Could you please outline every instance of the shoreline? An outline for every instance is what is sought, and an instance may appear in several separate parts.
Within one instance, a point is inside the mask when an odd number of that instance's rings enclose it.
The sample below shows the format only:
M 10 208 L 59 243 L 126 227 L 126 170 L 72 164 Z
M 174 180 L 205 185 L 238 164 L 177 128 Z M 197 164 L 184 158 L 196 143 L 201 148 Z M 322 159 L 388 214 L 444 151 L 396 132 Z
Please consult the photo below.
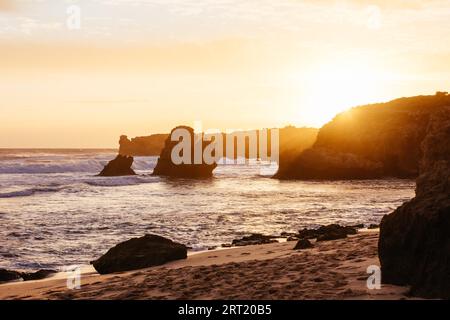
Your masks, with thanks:
M 71 290 L 67 288 L 66 274 L 60 273 L 42 280 L 0 284 L 0 299 L 193 299 L 248 299 L 253 300 L 264 299 L 285 299 L 289 300 L 312 299 L 410 299 L 406 295 L 409 288 L 382 284 L 381 289 L 368 290 L 366 283 L 368 277 L 367 268 L 371 265 L 379 265 L 377 252 L 378 230 L 361 230 L 356 234 L 340 240 L 316 242 L 314 248 L 302 250 L 293 250 L 296 241 L 228 248 L 189 253 L 188 259 L 173 261 L 161 266 L 100 276 L 90 265 L 81 272 L 81 289 Z

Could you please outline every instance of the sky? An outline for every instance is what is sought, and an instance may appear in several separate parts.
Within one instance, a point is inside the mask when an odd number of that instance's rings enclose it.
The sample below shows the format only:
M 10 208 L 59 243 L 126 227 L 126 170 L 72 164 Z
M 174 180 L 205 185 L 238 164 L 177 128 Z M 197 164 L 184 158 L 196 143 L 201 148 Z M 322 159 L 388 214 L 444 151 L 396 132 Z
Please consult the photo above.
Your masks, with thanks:
M 386 101 L 399 97 L 450 91 L 450 1 L 350 0 L 70 0 L 0 0 L 0 148 L 76 148 L 117 147 L 119 136 L 124 133 L 130 137 L 168 132 L 178 124 L 192 125 L 201 120 L 204 129 L 250 129 L 290 125 L 319 127 L 347 108 L 362 104 Z

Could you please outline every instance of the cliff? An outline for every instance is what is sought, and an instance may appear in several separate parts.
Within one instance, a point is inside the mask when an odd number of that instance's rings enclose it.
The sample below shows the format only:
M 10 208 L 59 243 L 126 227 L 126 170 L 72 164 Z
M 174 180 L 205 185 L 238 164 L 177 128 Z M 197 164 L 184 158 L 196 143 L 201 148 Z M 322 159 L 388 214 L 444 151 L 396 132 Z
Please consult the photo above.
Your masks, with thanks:
M 290 161 L 291 158 L 297 155 L 306 148 L 311 147 L 316 140 L 318 129 L 314 128 L 298 128 L 291 126 L 289 126 L 284 128 L 280 129 L 280 158 L 282 157 L 285 162 Z M 154 135 L 132 138 L 131 140 L 125 135 L 121 136 L 119 142 L 120 146 L 119 150 L 119 154 L 129 156 L 158 156 L 161 152 L 169 135 L 170 134 L 154 134 Z M 226 134 L 223 134 L 224 148 L 224 154 L 226 154 Z M 246 147 L 246 156 L 248 159 L 249 151 L 248 144 Z M 235 154 L 237 154 L 237 143 L 235 146 Z
M 379 255 L 382 271 L 382 282 L 403 285 L 410 285 L 412 295 L 430 298 L 437 298 L 450 299 L 450 108 L 446 108 L 432 116 L 428 128 L 427 133 L 422 145 L 423 158 L 421 162 L 420 175 L 417 180 L 416 194 L 415 198 L 401 206 L 392 213 L 383 218 L 380 226 Z
M 153 135 L 141 137 L 132 138 L 131 140 L 125 135 L 121 135 L 119 142 L 119 154 L 129 156 L 158 156 L 160 153 L 169 134 L 153 134 Z
M 389 102 L 357 107 L 336 116 L 333 120 L 322 127 L 313 146 L 289 161 L 280 160 L 280 166 L 275 178 L 286 179 L 360 179 L 390 177 L 408 178 L 417 177 L 419 170 L 419 162 L 423 155 L 421 148 L 421 143 L 424 139 L 432 115 L 450 105 L 450 96 L 445 93 L 439 93 L 433 96 L 421 96 L 397 99 Z

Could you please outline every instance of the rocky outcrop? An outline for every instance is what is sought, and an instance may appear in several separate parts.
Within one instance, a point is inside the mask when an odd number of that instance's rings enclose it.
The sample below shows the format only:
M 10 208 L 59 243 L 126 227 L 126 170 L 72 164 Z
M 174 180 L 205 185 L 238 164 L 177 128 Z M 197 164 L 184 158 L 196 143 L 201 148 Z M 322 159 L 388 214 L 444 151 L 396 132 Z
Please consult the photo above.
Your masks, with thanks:
M 132 168 L 131 168 L 134 160 L 133 157 L 118 155 L 115 159 L 109 162 L 100 173 L 99 176 L 121 176 L 134 175 L 136 174 Z
M 318 129 L 314 128 L 297 128 L 293 126 L 288 126 L 279 130 L 279 150 L 280 156 L 286 164 L 299 155 L 300 152 L 312 146 L 316 140 Z M 152 134 L 154 135 L 132 138 L 131 140 L 125 135 L 121 135 L 119 142 L 119 154 L 129 156 L 159 156 L 165 145 L 165 142 L 169 136 L 169 134 Z M 227 140 L 227 134 L 222 133 L 223 139 L 223 154 L 227 154 L 227 148 L 226 144 Z M 245 157 L 250 159 L 249 151 L 249 147 L 246 141 L 245 152 Z M 251 131 L 237 131 L 239 133 L 245 135 Z M 235 159 L 237 154 L 237 145 L 234 149 Z M 258 143 L 259 145 L 259 133 L 257 130 Z
M 419 163 L 423 153 L 420 146 L 425 136 L 431 116 L 450 105 L 450 96 L 445 93 L 439 93 L 433 96 L 422 96 L 398 99 L 390 102 L 357 107 L 336 116 L 333 120 L 322 127 L 313 146 L 289 161 L 284 161 L 280 156 L 280 166 L 275 178 L 284 179 L 367 179 L 388 177 L 411 178 L 417 177 L 419 172 Z
M 4 269 L 0 269 L 0 282 L 14 281 L 21 280 L 25 281 L 34 280 L 38 280 L 46 278 L 56 273 L 58 271 L 52 270 L 44 269 L 34 272 L 22 272 L 11 270 Z
M 417 180 L 416 194 L 414 198 L 383 218 L 380 226 L 379 255 L 381 265 L 383 282 L 400 285 L 411 285 L 411 295 L 432 298 L 439 298 L 450 299 L 450 108 L 446 108 L 439 113 L 434 114 L 430 121 L 425 139 L 422 144 L 423 158 L 421 162 L 420 175 Z
M 130 139 L 125 135 L 121 135 L 119 142 L 119 154 L 129 156 L 158 156 L 163 148 L 166 140 L 169 135 L 167 134 L 153 134 L 153 135 L 141 137 L 137 137 Z
M 4 269 L 0 269 L 0 283 L 3 282 L 18 280 L 22 279 L 21 278 L 21 276 L 20 272 Z
M 164 148 L 161 153 L 156 166 L 153 171 L 153 175 L 174 177 L 181 178 L 208 178 L 212 176 L 213 170 L 217 167 L 217 163 L 209 164 L 205 164 L 201 158 L 201 163 L 195 164 L 194 158 L 195 150 L 194 151 L 195 143 L 194 131 L 192 128 L 185 126 L 180 126 L 173 129 L 170 136 L 166 140 Z M 178 129 L 185 129 L 189 132 L 190 138 L 190 151 L 191 155 L 190 159 L 190 163 L 175 164 L 172 160 L 172 149 L 180 142 L 171 140 L 172 133 Z M 203 156 L 203 151 L 209 142 L 202 141 L 202 154 Z
M 252 234 L 249 236 L 245 236 L 239 239 L 234 239 L 232 242 L 232 246 L 239 246 L 256 245 L 274 243 L 279 242 L 275 239 L 276 237 L 275 236 L 271 236 L 255 233 L 256 234 Z
M 35 272 L 28 273 L 24 272 L 21 273 L 21 277 L 22 277 L 24 281 L 37 280 L 44 279 L 53 275 L 58 272 L 54 270 L 44 269 L 42 269 Z
M 156 235 L 146 235 L 139 238 L 134 238 L 127 241 L 123 242 L 108 250 L 108 252 L 95 261 L 91 262 L 98 273 L 103 274 L 140 269 L 164 264 L 171 261 L 187 258 L 187 248 L 183 245 L 166 238 Z
M 296 243 L 296 247 L 295 245 L 294 250 L 301 250 L 311 248 L 313 247 L 313 244 L 307 239 L 301 239 Z
M 352 226 L 343 226 L 336 224 L 331 224 L 329 225 L 322 226 L 317 229 L 304 229 L 300 230 L 297 236 L 300 239 L 312 239 L 316 238 L 317 241 L 322 241 L 335 240 L 345 238 L 349 235 L 357 233 L 357 229 Z

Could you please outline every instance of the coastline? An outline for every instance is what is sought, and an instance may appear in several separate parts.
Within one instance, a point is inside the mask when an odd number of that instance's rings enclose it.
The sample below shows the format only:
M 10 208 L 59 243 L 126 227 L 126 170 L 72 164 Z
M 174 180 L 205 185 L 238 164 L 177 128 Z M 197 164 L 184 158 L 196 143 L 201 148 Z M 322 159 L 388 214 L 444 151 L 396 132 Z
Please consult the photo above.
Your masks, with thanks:
M 81 289 L 71 290 L 67 288 L 65 275 L 60 273 L 53 277 L 41 280 L 33 281 L 8 283 L 0 285 L 0 299 L 150 299 L 283 299 L 290 300 L 313 299 L 408 299 L 407 294 L 408 288 L 382 284 L 381 289 L 368 289 L 366 283 L 368 277 L 367 268 L 371 265 L 379 265 L 377 246 L 379 230 L 360 230 L 358 234 L 341 240 L 316 242 L 314 248 L 303 250 L 294 250 L 295 241 L 230 248 L 190 253 L 187 259 L 174 261 L 161 266 L 138 270 L 99 276 L 91 267 L 83 269 L 81 276 Z

